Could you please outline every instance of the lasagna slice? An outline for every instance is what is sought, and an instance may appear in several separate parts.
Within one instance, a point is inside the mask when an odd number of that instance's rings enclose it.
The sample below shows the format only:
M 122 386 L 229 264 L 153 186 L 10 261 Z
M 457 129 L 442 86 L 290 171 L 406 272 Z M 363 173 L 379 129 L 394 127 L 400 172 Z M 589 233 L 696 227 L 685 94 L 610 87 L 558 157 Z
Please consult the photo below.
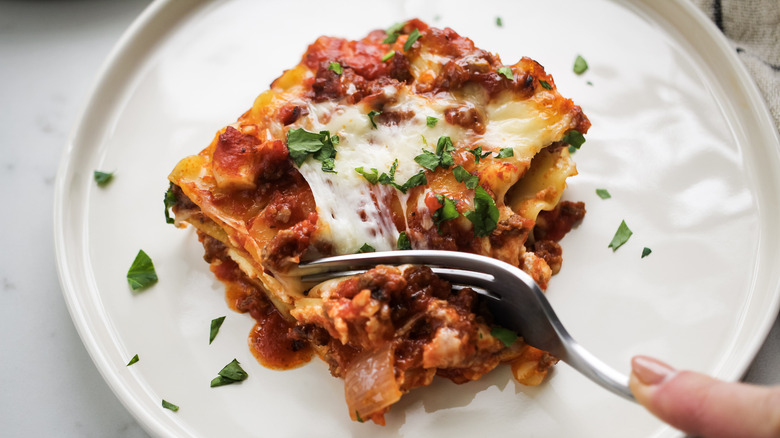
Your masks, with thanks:
M 376 250 L 441 249 L 488 255 L 522 268 L 544 289 L 561 264 L 560 238 L 585 214 L 583 203 L 559 202 L 567 177 L 577 174 L 566 143 L 587 132 L 590 124 L 580 107 L 558 93 L 553 80 L 536 61 L 525 58 L 510 66 L 449 28 L 437 29 L 415 19 L 354 41 L 322 36 L 309 46 L 298 65 L 284 72 L 237 121 L 220 130 L 206 149 L 181 161 L 169 176 L 171 187 L 166 197 L 179 227 L 188 222 L 196 228 L 213 272 L 227 284 L 228 301 L 235 310 L 249 312 L 258 322 L 249 342 L 260 363 L 277 368 L 297 367 L 315 353 L 327 361 L 334 376 L 344 378 L 350 417 L 384 424 L 384 413 L 405 391 L 430 383 L 436 374 L 459 383 L 477 379 L 504 361 L 511 363 L 515 377 L 524 384 L 538 384 L 556 359 L 498 326 L 472 289 L 457 289 L 422 266 L 379 266 L 361 275 L 333 280 L 307 290 L 289 270 L 300 262 L 324 256 Z

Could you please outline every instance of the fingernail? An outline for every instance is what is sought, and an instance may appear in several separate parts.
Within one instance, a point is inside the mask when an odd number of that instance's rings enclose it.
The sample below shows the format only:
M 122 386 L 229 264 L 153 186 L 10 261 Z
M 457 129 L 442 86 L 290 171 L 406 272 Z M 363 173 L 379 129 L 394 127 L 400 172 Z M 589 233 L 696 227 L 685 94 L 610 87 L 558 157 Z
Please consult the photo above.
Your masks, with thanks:
M 664 363 L 655 359 L 645 356 L 635 356 L 632 360 L 632 371 L 643 385 L 657 385 L 668 379 L 676 373 L 676 370 Z

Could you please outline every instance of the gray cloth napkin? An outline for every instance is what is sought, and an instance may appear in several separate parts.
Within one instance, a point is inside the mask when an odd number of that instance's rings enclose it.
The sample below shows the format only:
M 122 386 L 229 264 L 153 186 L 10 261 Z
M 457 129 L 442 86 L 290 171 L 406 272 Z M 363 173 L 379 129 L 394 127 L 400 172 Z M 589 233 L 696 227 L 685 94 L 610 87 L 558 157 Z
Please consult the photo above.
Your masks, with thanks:
M 691 0 L 709 16 L 729 40 L 761 91 L 775 121 L 775 125 L 780 132 L 780 0 Z

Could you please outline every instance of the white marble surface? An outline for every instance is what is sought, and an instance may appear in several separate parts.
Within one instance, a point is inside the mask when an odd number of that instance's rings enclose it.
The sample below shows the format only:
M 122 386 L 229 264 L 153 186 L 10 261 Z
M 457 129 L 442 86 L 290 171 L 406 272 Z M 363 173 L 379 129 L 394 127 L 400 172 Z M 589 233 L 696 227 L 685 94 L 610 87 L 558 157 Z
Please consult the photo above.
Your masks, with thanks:
M 0 148 L 0 182 L 4 215 L 0 215 L 3 250 L 0 254 L 0 352 L 0 435 L 11 437 L 55 436 L 62 437 L 146 437 L 146 433 L 124 408 L 101 378 L 77 335 L 66 308 L 57 278 L 52 241 L 52 209 L 53 185 L 60 157 L 69 134 L 87 97 L 100 66 L 122 33 L 149 2 L 145 0 L 101 1 L 0 1 Z M 780 322 L 776 322 L 768 339 L 746 376 L 746 380 L 762 384 L 780 384 Z

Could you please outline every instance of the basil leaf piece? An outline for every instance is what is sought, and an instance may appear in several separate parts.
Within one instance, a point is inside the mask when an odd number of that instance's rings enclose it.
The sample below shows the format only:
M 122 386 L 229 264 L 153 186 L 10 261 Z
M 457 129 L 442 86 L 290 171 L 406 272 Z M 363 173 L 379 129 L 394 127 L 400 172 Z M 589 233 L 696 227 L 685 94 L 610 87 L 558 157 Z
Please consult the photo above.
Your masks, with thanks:
M 503 27 L 502 17 L 496 17 L 496 25 L 499 27 Z
M 506 79 L 513 80 L 514 78 L 512 69 L 510 67 L 502 66 L 504 67 L 499 67 L 497 70 L 498 74 L 503 75 Z
M 407 40 L 404 45 L 404 51 L 407 52 L 410 50 L 412 46 L 421 36 L 418 29 L 416 27 L 409 35 Z
M 371 172 L 366 172 L 362 166 L 354 170 L 361 175 L 369 182 L 373 185 L 377 184 L 379 176 L 377 168 L 370 168 Z
M 410 188 L 427 184 L 427 179 L 424 172 L 425 171 L 421 171 L 411 177 L 400 187 L 396 186 L 400 190 L 405 194 Z
M 438 118 L 430 116 L 427 116 L 426 119 L 426 125 L 431 128 L 435 127 L 438 121 Z
M 478 186 L 479 182 L 479 178 L 475 175 L 473 175 L 469 172 L 462 166 L 458 165 L 453 169 L 453 173 L 455 177 L 458 182 L 464 182 L 468 189 L 474 189 Z
M 365 243 L 358 249 L 357 253 L 367 253 L 376 252 L 376 249 L 372 246 L 367 243 Z
M 356 419 L 359 423 L 363 423 L 364 421 L 361 417 L 358 411 L 356 409 L 355 411 Z
M 586 141 L 586 140 L 583 134 L 576 130 L 572 129 L 563 136 L 562 141 L 572 146 L 578 150 Z
M 573 66 L 573 70 L 575 74 L 580 75 L 584 73 L 588 69 L 588 65 L 586 61 L 581 55 L 577 55 Z
M 596 189 L 596 194 L 602 199 L 607 199 L 611 198 L 611 194 L 605 189 Z
M 614 252 L 621 246 L 627 242 L 630 237 L 633 233 L 628 227 L 624 220 L 623 220 L 617 230 L 612 240 L 608 246 L 608 248 L 612 248 Z
M 500 159 L 514 156 L 514 152 L 513 148 L 509 147 L 505 148 L 502 148 L 496 156 L 497 159 Z
M 139 357 L 138 354 L 135 354 L 127 364 L 128 367 L 138 362 L 139 361 Z
M 287 133 L 287 145 L 290 157 L 299 168 L 310 154 L 314 159 L 322 162 L 322 170 L 325 172 L 336 173 L 334 169 L 336 153 L 335 147 L 339 142 L 339 138 L 337 135 L 331 136 L 329 131 L 321 131 L 317 133 L 307 131 L 302 128 L 297 129 L 290 129 Z
M 179 406 L 178 406 L 167 401 L 163 399 L 162 400 L 162 407 L 170 410 L 176 412 L 179 410 Z
M 343 69 L 339 62 L 330 61 L 329 65 L 328 70 L 334 71 L 335 73 L 340 75 L 343 73 Z
M 145 288 L 157 282 L 158 278 L 151 259 L 143 250 L 139 250 L 139 251 L 130 268 L 127 274 L 127 280 L 132 290 L 137 291 Z
M 104 187 L 112 180 L 113 176 L 113 172 L 104 172 L 95 170 L 93 174 L 95 181 L 99 187 Z
M 568 146 L 568 151 L 570 155 L 575 153 L 578 149 L 571 145 Z
M 174 224 L 175 222 L 174 218 L 169 214 L 169 209 L 177 203 L 177 199 L 173 191 L 173 183 L 169 183 L 169 187 L 164 196 L 164 202 L 165 210 L 164 210 L 166 222 L 168 224 Z
M 499 216 L 499 212 L 494 200 L 481 186 L 477 186 L 475 191 L 474 206 L 474 210 L 467 211 L 464 215 L 474 225 L 474 234 L 479 237 L 488 236 L 497 226 Z
M 433 213 L 432 218 L 437 227 L 437 231 L 440 232 L 440 227 L 443 222 L 454 219 L 460 216 L 460 214 L 457 210 L 456 205 L 456 201 L 443 195 L 434 195 L 441 205 L 442 206 Z
M 374 120 L 374 117 L 379 114 L 380 114 L 380 112 L 373 110 L 367 114 L 370 120 L 371 125 L 373 129 L 377 129 L 377 126 Z
M 393 25 L 389 27 L 386 31 L 387 36 L 382 43 L 385 44 L 391 44 L 395 42 L 399 36 L 401 31 L 406 24 L 405 22 L 401 22 Z
M 389 51 L 381 58 L 382 63 L 383 62 L 385 62 L 389 60 L 395 56 L 395 51 L 391 51 L 393 50 Z
M 236 358 L 224 367 L 218 374 L 220 376 L 224 378 L 230 379 L 234 381 L 242 381 L 248 378 L 248 374 L 243 370 Z
M 217 387 L 232 384 L 237 382 L 238 381 L 232 379 L 221 376 L 218 376 L 213 379 L 212 379 L 210 383 L 210 387 Z
M 441 158 L 435 154 L 427 150 L 423 149 L 423 153 L 415 157 L 414 161 L 421 165 L 423 167 L 433 172 L 441 163 Z
M 210 326 L 210 331 L 209 344 L 211 344 L 217 335 L 226 317 L 227 316 L 222 316 L 212 320 Z
M 547 81 L 543 80 L 539 80 L 540 85 L 544 88 L 548 90 L 552 89 L 552 86 Z
M 641 258 L 644 258 L 652 253 L 652 251 L 650 248 L 646 247 L 644 247 L 642 253 Z
M 397 240 L 397 249 L 400 250 L 411 250 L 412 248 L 410 240 L 406 232 L 401 232 Z
M 516 333 L 508 329 L 501 327 L 492 327 L 490 335 L 502 342 L 507 348 L 514 344 L 518 337 Z
M 485 158 L 490 155 L 490 152 L 484 152 L 483 154 L 483 150 L 481 146 L 479 146 L 473 149 L 469 149 L 468 152 L 475 156 L 475 163 L 479 163 L 480 159 Z

